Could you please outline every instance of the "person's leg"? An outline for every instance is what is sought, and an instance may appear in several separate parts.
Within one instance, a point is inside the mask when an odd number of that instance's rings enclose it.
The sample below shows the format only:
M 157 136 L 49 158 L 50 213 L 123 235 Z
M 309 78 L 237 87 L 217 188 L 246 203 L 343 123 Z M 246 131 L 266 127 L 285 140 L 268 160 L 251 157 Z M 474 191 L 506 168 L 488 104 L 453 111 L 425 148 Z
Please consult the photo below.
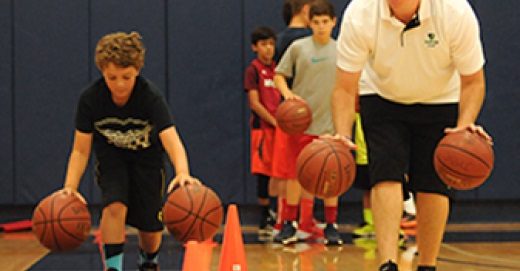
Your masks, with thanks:
M 163 205 L 163 201 L 165 182 L 165 178 L 164 169 L 159 167 L 151 167 L 135 164 L 131 171 L 131 185 L 129 191 L 129 199 L 127 220 L 127 224 L 138 229 L 139 233 L 139 256 L 137 260 L 137 264 L 140 271 L 143 270 L 149 271 L 154 270 L 159 270 L 159 253 L 164 225 L 160 219 Z
M 129 179 L 125 164 L 121 161 L 115 160 L 109 163 L 96 163 L 96 175 L 97 183 L 101 189 L 103 206 L 99 228 L 101 232 L 101 238 L 103 243 L 104 255 L 104 265 L 106 269 L 112 271 L 116 270 L 118 271 L 123 270 L 123 252 L 125 240 L 125 227 L 128 210 L 127 203 L 128 187 Z
M 269 211 L 270 207 L 269 194 L 268 192 L 269 188 L 269 181 L 270 177 L 262 174 L 257 174 L 257 196 L 258 202 L 260 209 L 260 217 L 258 234 L 262 235 L 271 233 L 272 229 L 272 221 L 271 216 Z
M 375 232 L 373 216 L 371 205 L 371 196 L 370 198 L 371 193 L 370 189 L 364 191 L 362 200 L 363 210 L 362 209 L 363 215 L 363 221 L 358 228 L 354 229 L 352 233 L 353 237 L 362 237 L 369 238 L 375 236 Z
M 279 221 L 282 225 L 280 230 L 274 237 L 274 241 L 279 243 L 288 244 L 297 240 L 295 236 L 296 232 L 296 220 L 298 215 L 298 211 L 301 189 L 300 185 L 296 179 L 296 161 L 298 153 L 298 144 L 299 136 L 288 135 L 277 127 L 275 133 L 275 140 L 273 157 L 272 172 L 275 177 L 284 180 L 285 184 L 284 183 L 285 196 L 280 198 L 279 199 Z
M 300 206 L 299 219 L 298 236 L 299 240 L 307 240 L 312 239 L 319 238 L 323 236 L 323 230 L 317 227 L 314 217 L 314 203 L 315 199 L 314 195 L 305 190 L 301 188 Z M 309 144 L 314 140 L 317 139 L 317 136 L 311 135 L 304 135 L 299 138 L 298 145 L 298 155 L 303 148 Z
M 317 229 L 316 224 L 314 217 L 314 203 L 315 199 L 313 195 L 305 190 L 301 188 L 301 197 L 299 207 L 299 216 L 298 231 L 297 235 L 299 240 L 302 241 L 313 239 L 316 237 L 316 234 L 322 236 L 322 229 Z
M 418 265 L 421 266 L 436 266 L 437 258 L 442 240 L 449 211 L 449 199 L 444 195 L 429 193 L 417 193 L 417 213 L 418 229 L 417 242 L 419 254 Z
M 418 260 L 419 270 L 435 270 L 436 262 L 443 236 L 449 212 L 449 198 L 453 192 L 440 179 L 436 173 L 433 164 L 433 154 L 438 143 L 444 135 L 444 129 L 447 127 L 453 127 L 457 120 L 458 108 L 456 104 L 448 104 L 444 105 L 426 106 L 416 114 L 422 121 L 413 127 L 414 135 L 410 163 L 410 189 L 416 193 L 418 233 L 417 231 L 417 238 L 419 258 Z
M 276 222 L 273 228 L 273 236 L 274 236 L 278 235 L 282 228 L 282 226 L 284 222 L 284 220 L 287 216 L 286 211 L 287 213 L 287 201 L 286 197 L 287 193 L 287 188 L 288 180 L 284 180 L 278 179 L 278 188 L 277 211 Z
M 108 270 L 115 270 L 119 271 L 123 270 L 123 251 L 125 239 L 125 222 L 127 211 L 126 206 L 120 202 L 114 202 L 103 208 L 100 227 L 102 238 L 104 244 L 105 266 Z
M 284 244 L 290 244 L 296 242 L 298 238 L 297 239 L 296 233 L 297 229 L 296 220 L 298 216 L 298 211 L 299 201 L 301 193 L 301 187 L 299 183 L 296 179 L 291 179 L 287 181 L 287 192 L 286 201 L 287 199 L 286 211 L 282 214 L 283 223 L 282 228 L 278 235 L 275 236 L 274 241 Z
M 393 181 L 379 182 L 372 188 L 371 199 L 378 248 L 380 263 L 383 264 L 389 261 L 397 262 L 398 244 L 400 225 L 399 226 L 402 213 L 402 190 L 400 182 Z
M 378 96 L 361 96 L 360 101 L 361 117 L 367 145 L 368 155 L 369 178 L 372 185 L 371 192 L 371 204 L 374 220 L 379 259 L 381 265 L 380 270 L 395 270 L 397 261 L 400 225 L 400 221 L 402 216 L 403 202 L 402 184 L 404 180 L 404 174 L 409 166 L 411 142 L 411 132 L 406 121 L 409 107 L 386 100 Z
M 356 172 L 354 186 L 359 189 L 363 190 L 363 196 L 362 200 L 363 210 L 363 221 L 358 228 L 354 229 L 352 233 L 354 237 L 373 237 L 375 234 L 371 205 L 370 192 L 371 187 L 368 169 L 368 153 L 361 118 L 360 114 L 356 112 L 356 117 L 354 133 L 354 141 L 357 147 L 355 152 Z
M 324 231 L 325 245 L 340 245 L 344 243 L 339 233 L 337 224 L 338 206 L 338 197 L 334 197 L 332 198 L 328 198 L 324 200 L 325 216 L 326 227 L 325 227 Z
M 139 270 L 157 270 L 158 262 L 158 256 L 161 243 L 162 239 L 162 231 L 154 232 L 139 231 L 139 257 L 138 262 Z

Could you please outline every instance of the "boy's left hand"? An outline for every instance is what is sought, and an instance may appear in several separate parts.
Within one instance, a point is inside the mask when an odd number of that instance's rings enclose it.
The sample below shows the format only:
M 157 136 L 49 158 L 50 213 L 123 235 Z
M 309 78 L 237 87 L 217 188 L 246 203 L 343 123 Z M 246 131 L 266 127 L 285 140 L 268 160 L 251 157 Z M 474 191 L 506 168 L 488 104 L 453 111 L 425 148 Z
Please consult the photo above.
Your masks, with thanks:
M 188 174 L 184 173 L 183 173 L 176 175 L 174 179 L 169 184 L 167 192 L 169 193 L 175 188 L 184 186 L 190 184 L 197 185 L 201 185 L 201 183 L 198 179 L 193 177 Z

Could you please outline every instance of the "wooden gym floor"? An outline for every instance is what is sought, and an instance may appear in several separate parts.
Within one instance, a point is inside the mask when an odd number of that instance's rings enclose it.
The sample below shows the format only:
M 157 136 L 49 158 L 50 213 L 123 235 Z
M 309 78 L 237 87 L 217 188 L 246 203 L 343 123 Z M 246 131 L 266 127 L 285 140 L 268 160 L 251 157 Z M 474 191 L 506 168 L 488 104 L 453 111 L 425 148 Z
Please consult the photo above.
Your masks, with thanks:
M 351 240 L 350 235 L 353 225 L 341 225 L 340 230 L 348 244 L 338 247 L 327 247 L 317 243 L 301 243 L 286 247 L 268 242 L 259 242 L 255 233 L 257 228 L 246 226 L 242 227 L 247 260 L 248 270 L 275 271 L 330 271 L 343 270 L 356 271 L 377 270 L 375 241 L 370 239 L 361 239 Z M 495 271 L 520 270 L 520 223 L 487 223 L 483 224 L 449 224 L 439 258 L 438 271 Z M 92 242 L 92 238 L 75 251 L 64 253 L 50 253 L 35 240 L 31 232 L 20 232 L 18 233 L 0 233 L 0 269 L 5 271 L 34 270 L 101 270 L 102 266 L 97 245 Z M 160 256 L 161 270 L 182 270 L 184 248 L 170 236 L 165 234 Z M 135 234 L 129 231 L 125 251 L 125 270 L 136 270 L 135 261 L 137 257 L 137 240 Z M 415 271 L 414 259 L 416 248 L 412 239 L 400 253 L 400 271 Z M 217 245 L 206 257 L 210 258 L 211 265 L 210 270 L 217 270 L 220 254 L 221 245 Z M 219 233 L 215 239 L 219 244 L 222 237 Z

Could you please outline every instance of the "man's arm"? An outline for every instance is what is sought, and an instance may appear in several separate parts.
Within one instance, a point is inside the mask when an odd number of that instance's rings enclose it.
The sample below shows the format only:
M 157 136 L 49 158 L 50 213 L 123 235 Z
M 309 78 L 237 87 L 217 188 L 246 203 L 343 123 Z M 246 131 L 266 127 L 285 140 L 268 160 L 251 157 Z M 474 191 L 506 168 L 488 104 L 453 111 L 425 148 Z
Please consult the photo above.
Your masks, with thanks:
M 362 72 L 348 72 L 341 69 L 337 68 L 336 75 L 336 81 L 332 95 L 332 112 L 334 128 L 337 134 L 351 138 L 353 124 L 355 120 L 355 103 L 358 90 L 358 82 Z
M 470 125 L 475 123 L 482 106 L 484 100 L 485 94 L 485 81 L 483 69 L 481 69 L 474 74 L 468 75 L 460 75 L 461 85 L 460 93 L 459 114 L 457 123 L 457 127 L 466 127 Z

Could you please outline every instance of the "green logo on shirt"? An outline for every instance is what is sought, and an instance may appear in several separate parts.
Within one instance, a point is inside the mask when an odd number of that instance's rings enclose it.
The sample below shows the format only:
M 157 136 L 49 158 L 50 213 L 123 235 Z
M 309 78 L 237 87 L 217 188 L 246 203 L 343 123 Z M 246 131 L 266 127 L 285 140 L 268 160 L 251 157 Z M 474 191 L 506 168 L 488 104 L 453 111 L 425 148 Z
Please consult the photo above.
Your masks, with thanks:
M 329 57 L 311 57 L 311 62 L 314 63 L 318 63 L 326 60 Z
M 432 32 L 428 33 L 427 38 L 425 41 L 425 44 L 430 48 L 434 48 L 439 42 L 436 38 L 434 33 L 430 33 Z

